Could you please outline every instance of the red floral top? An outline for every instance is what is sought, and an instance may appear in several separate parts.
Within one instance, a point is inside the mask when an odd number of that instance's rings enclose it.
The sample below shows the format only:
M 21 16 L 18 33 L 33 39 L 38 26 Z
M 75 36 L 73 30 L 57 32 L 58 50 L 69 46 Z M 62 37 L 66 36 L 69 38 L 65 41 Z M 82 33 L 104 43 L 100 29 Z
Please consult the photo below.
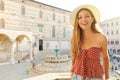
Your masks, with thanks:
M 86 77 L 91 78 L 102 78 L 103 76 L 103 69 L 100 63 L 100 58 L 101 48 L 96 47 L 92 47 L 88 49 L 89 50 L 83 49 L 79 52 L 81 53 L 78 53 L 74 64 L 71 71 L 76 74 L 81 75 L 79 76 L 83 76 L 84 80 Z

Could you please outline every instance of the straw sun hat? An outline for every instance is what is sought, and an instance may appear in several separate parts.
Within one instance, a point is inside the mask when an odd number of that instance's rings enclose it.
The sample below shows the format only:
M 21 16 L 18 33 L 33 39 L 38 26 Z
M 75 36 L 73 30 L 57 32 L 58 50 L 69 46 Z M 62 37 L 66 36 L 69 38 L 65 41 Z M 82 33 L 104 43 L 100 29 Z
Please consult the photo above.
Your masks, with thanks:
M 73 10 L 70 16 L 70 21 L 73 26 L 74 26 L 75 19 L 77 14 L 80 9 L 85 8 L 89 9 L 91 11 L 95 18 L 96 22 L 99 22 L 100 20 L 100 13 L 98 9 L 94 6 L 93 5 L 85 4 L 87 5 L 83 5 L 79 6 Z

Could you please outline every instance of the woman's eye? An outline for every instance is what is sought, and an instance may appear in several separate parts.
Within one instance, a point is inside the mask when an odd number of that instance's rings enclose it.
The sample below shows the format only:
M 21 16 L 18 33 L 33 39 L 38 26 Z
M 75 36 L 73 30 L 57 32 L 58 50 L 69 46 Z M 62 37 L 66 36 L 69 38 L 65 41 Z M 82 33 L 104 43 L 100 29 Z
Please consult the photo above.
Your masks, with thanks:
M 90 16 L 85 16 L 88 17 Z
M 78 19 L 81 19 L 83 17 L 78 17 Z

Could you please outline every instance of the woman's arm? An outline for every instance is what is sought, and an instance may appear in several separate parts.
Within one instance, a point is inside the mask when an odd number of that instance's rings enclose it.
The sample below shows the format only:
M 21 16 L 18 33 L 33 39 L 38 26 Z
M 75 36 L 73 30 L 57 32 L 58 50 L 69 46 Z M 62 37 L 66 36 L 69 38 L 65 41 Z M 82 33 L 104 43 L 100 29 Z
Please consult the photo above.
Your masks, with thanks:
M 101 39 L 103 40 L 101 40 L 102 42 L 102 54 L 103 64 L 105 75 L 105 80 L 108 80 L 110 76 L 109 75 L 109 59 L 107 45 L 107 38 L 103 35 Z

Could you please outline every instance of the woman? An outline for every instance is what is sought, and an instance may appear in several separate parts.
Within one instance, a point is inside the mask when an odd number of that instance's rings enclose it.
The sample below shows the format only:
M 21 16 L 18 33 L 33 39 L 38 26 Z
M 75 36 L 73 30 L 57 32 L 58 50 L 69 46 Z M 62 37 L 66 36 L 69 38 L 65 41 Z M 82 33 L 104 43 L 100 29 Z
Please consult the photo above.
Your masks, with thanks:
M 72 71 L 71 69 L 72 75 L 72 80 L 103 80 L 103 77 L 105 77 L 105 80 L 109 80 L 109 59 L 107 51 L 107 40 L 105 36 L 97 30 L 96 25 L 97 21 L 98 23 L 100 19 L 100 14 L 97 8 L 91 5 L 82 5 L 78 7 L 71 13 L 70 18 L 70 20 L 73 26 L 74 26 L 72 40 L 71 49 L 72 47 Z M 100 56 L 102 56 L 103 67 L 100 63 Z M 102 75 L 104 74 L 105 76 Z

